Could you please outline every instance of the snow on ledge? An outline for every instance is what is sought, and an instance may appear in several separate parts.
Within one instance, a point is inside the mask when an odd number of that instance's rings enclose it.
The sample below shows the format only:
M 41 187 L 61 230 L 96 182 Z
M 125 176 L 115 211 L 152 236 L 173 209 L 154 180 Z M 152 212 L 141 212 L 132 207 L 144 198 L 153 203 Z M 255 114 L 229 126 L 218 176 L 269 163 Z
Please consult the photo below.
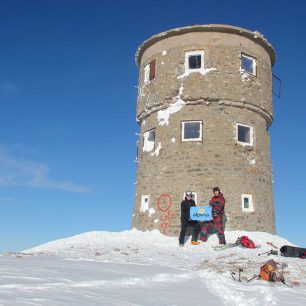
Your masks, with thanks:
M 169 107 L 163 110 L 159 110 L 157 114 L 157 118 L 160 126 L 169 125 L 169 116 L 181 110 L 186 103 L 186 102 L 181 99 L 181 97 L 183 94 L 183 84 L 181 84 L 178 96 L 175 97 L 176 101 L 173 103 L 169 105 Z
M 192 73 L 199 73 L 203 75 L 205 75 L 210 72 L 213 71 L 217 71 L 217 69 L 213 67 L 211 68 L 206 68 L 202 67 L 204 68 L 198 69 L 195 71 L 191 69 L 185 70 L 184 74 L 181 75 L 176 78 L 179 79 L 180 79 L 190 75 Z

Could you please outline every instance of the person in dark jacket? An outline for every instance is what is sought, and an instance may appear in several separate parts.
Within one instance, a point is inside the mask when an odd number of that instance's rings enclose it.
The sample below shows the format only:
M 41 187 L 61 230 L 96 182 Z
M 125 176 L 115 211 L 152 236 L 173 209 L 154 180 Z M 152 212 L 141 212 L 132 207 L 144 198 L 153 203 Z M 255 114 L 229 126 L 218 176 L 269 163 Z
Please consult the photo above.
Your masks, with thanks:
M 219 240 L 219 244 L 224 244 L 225 246 L 226 242 L 224 232 L 224 222 L 223 224 L 224 213 L 225 199 L 218 186 L 212 189 L 214 190 L 213 191 L 214 195 L 210 201 L 209 205 L 212 207 L 213 220 L 204 223 L 201 229 L 200 237 L 200 241 L 201 240 L 205 242 L 208 238 L 208 234 L 214 231 L 217 231 L 217 233 Z
M 184 246 L 184 242 L 185 236 L 188 226 L 193 228 L 192 238 L 191 242 L 194 246 L 201 243 L 197 242 L 199 233 L 201 228 L 197 221 L 194 221 L 190 220 L 190 207 L 196 206 L 195 202 L 192 198 L 192 192 L 188 191 L 186 194 L 185 201 L 184 199 L 181 203 L 181 229 L 179 239 L 179 244 L 180 246 Z

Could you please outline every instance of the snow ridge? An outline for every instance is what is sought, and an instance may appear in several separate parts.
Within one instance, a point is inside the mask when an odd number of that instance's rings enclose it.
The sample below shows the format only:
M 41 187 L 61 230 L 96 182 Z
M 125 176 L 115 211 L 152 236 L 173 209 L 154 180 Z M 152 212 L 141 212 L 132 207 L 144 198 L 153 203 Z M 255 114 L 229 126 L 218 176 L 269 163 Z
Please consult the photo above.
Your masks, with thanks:
M 25 304 L 38 305 L 111 305 L 138 306 L 165 305 L 189 306 L 191 299 L 194 306 L 207 305 L 292 305 L 292 300 L 297 305 L 306 304 L 306 271 L 305 260 L 273 256 L 273 260 L 289 264 L 284 273 L 287 285 L 256 280 L 250 283 L 233 281 L 231 272 L 238 274 L 239 267 L 243 269 L 242 278 L 247 280 L 257 274 L 263 263 L 272 257 L 257 255 L 272 249 L 266 242 L 271 242 L 278 247 L 291 243 L 281 237 L 262 232 L 230 231 L 225 232 L 227 242 L 235 242 L 238 236 L 246 235 L 261 247 L 257 249 L 245 249 L 238 247 L 216 252 L 211 246 L 219 244 L 216 235 L 212 235 L 207 242 L 195 247 L 187 240 L 183 248 L 178 247 L 178 238 L 165 236 L 156 230 L 143 232 L 133 229 L 128 231 L 116 232 L 94 231 L 46 243 L 20 253 L 18 259 L 12 254 L 1 254 L 0 259 L 1 270 L 0 287 L 0 305 L 18 305 Z

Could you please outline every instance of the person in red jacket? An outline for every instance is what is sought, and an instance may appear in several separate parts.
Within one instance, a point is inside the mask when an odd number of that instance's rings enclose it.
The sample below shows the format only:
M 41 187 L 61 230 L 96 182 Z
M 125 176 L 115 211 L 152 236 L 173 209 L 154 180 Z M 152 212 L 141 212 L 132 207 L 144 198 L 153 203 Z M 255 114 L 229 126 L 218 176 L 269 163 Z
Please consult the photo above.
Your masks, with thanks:
M 219 240 L 219 244 L 224 244 L 225 246 L 226 242 L 224 232 L 224 226 L 223 221 L 224 213 L 225 199 L 219 188 L 220 187 L 214 187 L 213 190 L 214 195 L 210 201 L 209 205 L 213 208 L 212 209 L 213 220 L 204 223 L 201 229 L 200 237 L 200 241 L 201 240 L 205 242 L 208 238 L 208 234 L 212 233 L 213 231 L 217 231 L 217 233 Z

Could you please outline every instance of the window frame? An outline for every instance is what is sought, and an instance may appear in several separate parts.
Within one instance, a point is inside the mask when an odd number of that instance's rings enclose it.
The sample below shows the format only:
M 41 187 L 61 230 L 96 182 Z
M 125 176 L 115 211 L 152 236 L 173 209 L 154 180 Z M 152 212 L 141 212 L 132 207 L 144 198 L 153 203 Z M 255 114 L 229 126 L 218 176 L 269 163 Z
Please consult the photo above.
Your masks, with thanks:
M 197 205 L 197 201 L 198 197 L 196 192 L 191 191 L 193 196 L 192 198 L 195 202 L 196 206 Z M 184 192 L 183 195 L 183 200 L 185 200 L 186 194 L 186 192 Z
M 153 60 L 149 63 L 150 67 L 149 79 L 151 82 L 154 78 L 155 80 L 156 74 L 156 59 Z
M 154 128 L 156 127 L 152 128 L 148 130 L 143 133 L 143 142 L 142 151 L 145 152 L 150 152 L 155 148 L 156 140 L 156 128 Z M 147 150 L 143 149 L 145 148 L 145 141 L 146 143 L 145 134 L 148 133 L 149 133 L 148 138 L 149 139 L 150 132 L 153 132 L 151 131 L 155 131 L 154 144 L 151 150 Z M 147 141 L 149 141 L 148 139 Z
M 244 146 L 254 146 L 254 128 L 251 126 L 244 124 L 240 123 L 236 123 L 236 137 L 237 143 L 238 143 Z M 244 142 L 239 141 L 238 134 L 238 126 L 241 126 L 250 128 L 250 143 Z
M 203 140 L 203 121 L 201 120 L 185 120 L 180 122 L 181 124 L 181 142 L 202 142 Z M 185 139 L 184 137 L 185 127 L 185 123 L 195 123 L 198 122 L 200 123 L 200 134 L 199 138 L 195 138 Z
M 136 151 L 137 149 L 136 154 L 136 159 L 138 162 L 139 154 L 139 146 L 140 142 L 141 141 L 137 140 L 136 145 L 137 148 Z
M 144 82 L 145 84 L 149 84 L 150 82 L 156 78 L 156 59 L 154 59 L 152 60 L 144 66 Z
M 241 52 L 240 65 L 240 72 L 244 73 L 244 72 L 257 77 L 257 58 L 248 54 Z M 242 58 L 244 57 L 248 59 L 251 59 L 253 63 L 253 71 L 251 72 L 242 68 Z
M 254 208 L 253 195 L 251 194 L 241 194 L 241 204 L 242 212 L 253 212 L 255 211 Z M 247 198 L 248 198 L 249 202 L 249 208 L 245 208 L 244 205 L 244 199 Z
M 149 210 L 150 196 L 151 195 L 142 195 L 141 198 L 140 208 L 140 212 L 145 212 Z M 145 200 L 147 200 L 147 201 L 145 204 Z
M 200 72 L 204 70 L 204 50 L 196 50 L 192 51 L 185 51 L 185 73 Z M 193 56 L 191 55 L 200 55 L 201 57 L 201 64 L 200 68 L 194 68 L 196 69 L 189 68 L 189 56 Z

